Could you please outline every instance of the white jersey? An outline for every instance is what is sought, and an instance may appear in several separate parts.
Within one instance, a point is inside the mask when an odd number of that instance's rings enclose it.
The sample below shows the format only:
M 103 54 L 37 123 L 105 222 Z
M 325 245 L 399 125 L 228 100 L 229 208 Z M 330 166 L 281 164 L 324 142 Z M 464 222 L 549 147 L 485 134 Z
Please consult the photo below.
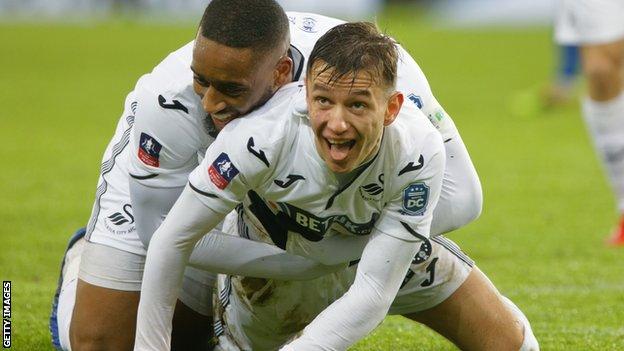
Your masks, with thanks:
M 624 38 L 624 1 L 620 0 L 559 0 L 557 11 L 555 18 L 555 39 L 557 43 L 564 45 L 575 45 L 602 44 L 616 41 Z
M 189 176 L 189 187 L 196 195 L 191 199 L 184 195 L 150 244 L 150 252 L 147 259 L 137 325 L 137 349 L 159 349 L 168 346 L 168 331 L 171 309 L 169 305 L 177 290 L 186 250 L 191 249 L 205 224 L 188 224 L 197 221 L 215 224 L 250 194 L 258 196 L 277 220 L 277 225 L 266 230 L 264 240 L 279 241 L 280 236 L 291 230 L 288 240 L 301 243 L 295 247 L 306 248 L 306 242 L 336 236 L 368 237 L 355 277 L 349 291 L 332 304 L 305 329 L 314 332 L 327 327 L 339 330 L 334 323 L 357 323 L 350 336 L 342 337 L 343 342 L 352 343 L 372 330 L 385 316 L 421 243 L 428 238 L 433 212 L 439 198 L 445 165 L 445 150 L 441 136 L 415 105 L 405 103 L 394 123 L 385 128 L 379 151 L 372 159 L 354 171 L 350 180 L 341 179 L 328 169 L 316 150 L 315 138 L 306 113 L 305 92 L 300 83 L 291 83 L 277 91 L 271 100 L 248 116 L 231 122 L 221 131 L 219 137 L 209 148 L 202 162 Z M 343 310 L 351 306 L 370 317 L 360 324 L 361 316 L 337 316 L 336 310 Z M 300 339 L 307 344 L 305 332 Z M 348 262 L 351 255 L 341 259 Z M 309 251 L 310 258 L 317 255 Z
M 344 182 L 328 169 L 316 150 L 314 135 L 308 119 L 303 86 L 298 83 L 292 83 L 279 90 L 270 101 L 247 118 L 233 121 L 222 130 L 220 136 L 209 148 L 203 162 L 189 177 L 190 186 L 200 195 L 203 203 L 215 211 L 226 213 L 242 202 L 250 190 L 253 197 L 261 198 L 278 221 L 284 233 L 273 233 L 269 241 L 279 241 L 279 235 L 291 231 L 303 235 L 302 242 L 319 241 L 325 237 L 336 235 L 368 235 L 375 229 L 404 240 L 411 241 L 428 237 L 433 204 L 428 199 L 438 197 L 437 183 L 441 183 L 444 167 L 444 149 L 440 136 L 418 109 L 408 104 L 404 105 L 395 122 L 385 129 L 380 151 L 373 159 L 358 168 L 350 181 Z M 408 225 L 410 229 L 405 228 L 401 223 Z
M 88 240 L 140 255 L 145 255 L 145 249 L 137 234 L 132 209 L 128 184 L 128 174 L 143 185 L 152 188 L 176 188 L 185 186 L 189 174 L 199 163 L 208 146 L 213 142 L 216 135 L 213 125 L 202 108 L 200 100 L 193 90 L 191 64 L 193 46 L 191 42 L 172 53 L 149 73 L 140 78 L 133 91 L 127 96 L 125 109 L 115 134 L 104 155 L 95 201 L 86 236 Z M 398 68 L 398 90 L 402 91 L 407 99 L 406 103 L 419 107 L 442 133 L 444 140 L 455 138 L 458 134 L 452 121 L 434 97 L 423 73 L 406 51 L 400 48 L 401 56 Z M 295 62 L 293 76 L 294 80 L 302 80 L 305 72 L 306 61 L 315 43 L 325 32 L 343 21 L 315 14 L 288 12 L 291 37 L 291 56 Z

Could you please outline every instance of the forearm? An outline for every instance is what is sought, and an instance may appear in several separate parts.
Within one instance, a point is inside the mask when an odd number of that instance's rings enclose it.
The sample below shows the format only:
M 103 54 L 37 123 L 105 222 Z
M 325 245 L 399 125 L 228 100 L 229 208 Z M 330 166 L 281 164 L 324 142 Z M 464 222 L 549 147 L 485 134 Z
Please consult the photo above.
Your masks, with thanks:
M 137 318 L 137 327 L 135 345 L 135 350 L 166 350 L 170 348 L 171 324 L 175 303 L 181 283 L 183 272 L 193 247 L 202 235 L 222 221 L 223 215 L 212 211 L 197 200 L 191 190 L 186 188 L 159 229 L 155 233 L 148 250 L 142 285 L 142 289 Z
M 346 267 L 346 264 L 324 265 L 312 259 L 288 253 L 272 245 L 222 233 L 217 230 L 212 230 L 209 234 L 204 236 L 200 242 L 196 245 L 190 257 L 189 264 L 197 268 L 217 273 L 229 274 L 260 278 L 284 280 L 306 280 L 313 279 Z
M 363 251 L 369 240 L 369 236 L 337 235 L 326 237 L 317 242 L 313 242 L 306 239 L 296 233 L 290 232 L 288 235 L 288 240 L 286 244 L 287 251 L 294 254 L 310 258 L 324 265 L 343 265 L 361 258 Z
M 327 308 L 305 329 L 303 335 L 287 346 L 299 351 L 304 350 L 345 350 L 351 345 L 371 332 L 384 318 L 397 292 L 419 243 L 400 240 L 380 233 L 374 237 L 364 251 L 358 270 L 355 281 L 347 293 Z

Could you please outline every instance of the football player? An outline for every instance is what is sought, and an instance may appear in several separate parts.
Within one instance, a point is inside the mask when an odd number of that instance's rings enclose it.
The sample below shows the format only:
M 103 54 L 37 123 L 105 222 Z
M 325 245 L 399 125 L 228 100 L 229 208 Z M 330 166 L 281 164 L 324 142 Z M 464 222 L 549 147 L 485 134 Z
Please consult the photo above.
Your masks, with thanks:
M 577 45 L 581 47 L 581 61 L 583 73 L 587 80 L 588 94 L 582 101 L 583 113 L 589 132 L 593 139 L 596 150 L 607 172 L 615 196 L 620 218 L 607 242 L 613 245 L 624 245 L 624 71 L 624 2 L 619 0 L 560 0 L 555 26 L 555 38 L 560 45 Z
M 239 234 L 258 240 L 275 243 L 291 252 L 314 258 L 327 257 L 325 250 L 309 246 L 310 241 L 321 243 L 332 237 L 367 237 L 357 268 L 343 270 L 303 284 L 305 289 L 292 288 L 291 282 L 260 281 L 234 277 L 220 294 L 226 308 L 233 303 L 231 296 L 239 298 L 235 309 L 249 311 L 254 315 L 231 313 L 222 322 L 228 323 L 227 333 L 234 349 L 276 349 L 265 340 L 294 335 L 308 322 L 304 330 L 285 346 L 284 350 L 345 349 L 379 325 L 393 303 L 396 312 L 426 324 L 464 349 L 495 350 L 535 350 L 539 348 L 526 318 L 510 301 L 503 298 L 484 275 L 446 239 L 430 240 L 430 227 L 442 187 L 446 160 L 444 140 L 418 108 L 404 101 L 404 94 L 396 90 L 398 50 L 393 40 L 379 33 L 372 24 L 362 22 L 335 26 L 317 41 L 308 61 L 305 87 L 297 82 L 284 86 L 266 103 L 244 118 L 229 122 L 210 146 L 202 163 L 193 171 L 183 192 L 150 242 L 139 308 L 135 350 L 165 350 L 169 348 L 173 307 L 182 279 L 184 267 L 197 241 L 221 222 L 230 211 L 238 206 L 243 224 Z M 194 59 L 192 66 L 196 75 L 207 76 L 211 65 L 198 64 Z M 347 263 L 351 258 L 347 253 L 335 252 L 333 259 Z M 255 307 L 263 309 L 265 319 L 256 319 Z M 202 50 L 202 37 L 196 40 L 196 52 Z M 309 290 L 307 295 L 291 294 Z

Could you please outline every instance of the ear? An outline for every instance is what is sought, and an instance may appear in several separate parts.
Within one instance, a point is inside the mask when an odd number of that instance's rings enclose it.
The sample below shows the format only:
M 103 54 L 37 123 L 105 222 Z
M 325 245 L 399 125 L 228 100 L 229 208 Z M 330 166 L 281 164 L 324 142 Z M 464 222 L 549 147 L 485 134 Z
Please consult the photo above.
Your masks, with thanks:
M 399 113 L 402 106 L 404 99 L 404 95 L 400 92 L 394 92 L 389 98 L 387 103 L 387 107 L 384 118 L 384 126 L 387 126 L 393 123 Z
M 292 81 L 292 69 L 294 65 L 292 60 L 289 56 L 285 55 L 285 56 L 281 57 L 275 67 L 274 72 L 274 87 L 278 88 Z

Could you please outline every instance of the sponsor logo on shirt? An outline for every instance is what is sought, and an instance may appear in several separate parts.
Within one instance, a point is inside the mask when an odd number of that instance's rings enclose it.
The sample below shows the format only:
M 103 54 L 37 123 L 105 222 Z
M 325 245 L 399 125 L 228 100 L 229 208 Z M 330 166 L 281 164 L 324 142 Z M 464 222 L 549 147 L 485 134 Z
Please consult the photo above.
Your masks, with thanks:
M 428 201 L 429 191 L 429 187 L 421 182 L 411 184 L 404 189 L 403 194 L 403 200 L 402 213 L 407 215 L 416 216 L 422 215 L 426 210 L 427 205 Z
M 363 199 L 371 201 L 376 200 L 380 200 L 383 194 L 384 188 L 383 190 L 384 180 L 384 175 L 383 173 L 378 176 L 379 184 L 375 183 L 375 182 L 360 186 L 358 191 Z
M 159 167 L 159 154 L 162 148 L 162 146 L 156 139 L 149 135 L 145 133 L 141 133 L 140 140 L 140 144 L 138 152 L 138 156 L 140 160 L 144 163 L 149 166 L 155 167 Z
M 368 235 L 371 233 L 375 223 L 379 217 L 379 213 L 371 213 L 371 219 L 367 222 L 354 222 L 346 215 L 334 215 L 326 217 L 319 217 L 302 209 L 287 203 L 278 203 L 283 213 L 286 218 L 288 230 L 299 233 L 308 240 L 315 241 L 320 241 L 330 229 L 334 229 L 344 233 L 345 231 L 355 235 Z
M 408 99 L 414 103 L 419 109 L 422 109 L 423 105 L 423 102 L 421 97 L 412 93 L 408 95 Z
M 123 225 L 123 224 L 127 223 L 131 224 L 134 223 L 134 217 L 131 211 L 132 210 L 132 206 L 130 204 L 126 204 L 122 207 L 122 211 L 116 212 L 112 214 L 107 217 L 109 219 L 111 223 L 117 226 Z
M 110 233 L 114 235 L 126 235 L 134 232 L 136 228 L 134 224 L 135 220 L 132 212 L 132 208 L 131 204 L 124 204 L 122 208 L 110 214 L 107 214 L 103 224 L 106 229 Z
M 230 182 L 234 177 L 239 174 L 239 171 L 233 164 L 226 153 L 221 153 L 211 165 L 208 169 L 208 173 L 211 180 L 217 187 L 223 190 Z

